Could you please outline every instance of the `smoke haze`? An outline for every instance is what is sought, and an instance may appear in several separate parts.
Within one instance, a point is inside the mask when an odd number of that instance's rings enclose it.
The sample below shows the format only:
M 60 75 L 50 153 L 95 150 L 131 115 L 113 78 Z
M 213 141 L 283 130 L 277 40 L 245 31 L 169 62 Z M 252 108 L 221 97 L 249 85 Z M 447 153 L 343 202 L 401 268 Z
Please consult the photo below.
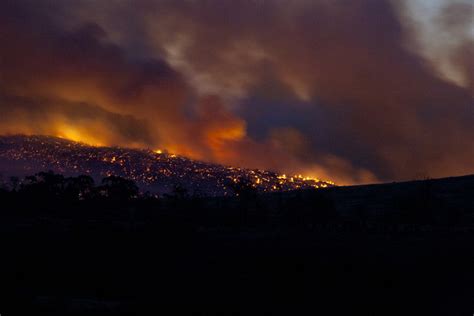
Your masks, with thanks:
M 193 158 L 244 167 L 273 169 L 289 173 L 299 173 L 343 183 L 361 183 L 474 173 L 474 107 L 473 103 L 474 57 L 473 5 L 466 1 L 436 1 L 436 8 L 430 6 L 430 1 L 406 2 L 382 0 L 339 1 L 227 0 L 179 1 L 115 0 L 105 1 L 2 0 L 0 7 L 0 134 L 49 134 L 100 145 L 115 145 L 164 149 Z M 417 19 L 429 7 L 429 20 Z

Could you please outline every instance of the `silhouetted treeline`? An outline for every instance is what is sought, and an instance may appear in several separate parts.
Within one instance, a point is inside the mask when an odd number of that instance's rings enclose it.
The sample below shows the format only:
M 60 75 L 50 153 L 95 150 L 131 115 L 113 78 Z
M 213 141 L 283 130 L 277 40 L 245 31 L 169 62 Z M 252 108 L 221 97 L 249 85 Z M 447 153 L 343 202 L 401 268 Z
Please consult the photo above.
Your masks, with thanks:
M 76 200 L 89 200 L 103 198 L 113 200 L 120 200 L 122 201 L 137 198 L 139 191 L 138 187 L 133 181 L 116 176 L 110 176 L 103 178 L 100 184 L 96 185 L 94 179 L 87 175 L 82 175 L 75 177 L 68 177 L 49 171 L 47 172 L 40 172 L 32 176 L 28 176 L 21 180 L 17 177 L 11 177 L 8 182 L 3 184 L 3 194 L 9 193 L 18 195 L 24 198 L 29 198 L 37 200 L 45 200 L 53 202 L 58 199 L 73 201 Z
M 115 219 L 133 221 L 133 225 L 152 225 L 169 221 L 175 226 L 197 229 L 288 229 L 308 231 L 363 231 L 386 232 L 418 231 L 451 228 L 474 229 L 474 210 L 467 202 L 459 207 L 446 206 L 444 200 L 433 191 L 431 180 L 422 181 L 414 190 L 393 194 L 375 209 L 359 197 L 354 204 L 344 211 L 338 206 L 342 203 L 330 192 L 337 192 L 338 188 L 323 190 L 309 190 L 268 194 L 259 194 L 250 181 L 243 179 L 234 180 L 227 184 L 236 192 L 234 197 L 206 197 L 195 194 L 190 195 L 187 188 L 177 183 L 171 193 L 160 196 L 146 192 L 142 193 L 133 181 L 115 176 L 107 176 L 97 184 L 91 176 L 84 175 L 68 177 L 49 171 L 22 178 L 12 177 L 5 182 L 0 190 L 0 196 L 3 210 L 0 216 L 34 218 L 44 216 L 58 216 L 63 218 L 88 219 Z

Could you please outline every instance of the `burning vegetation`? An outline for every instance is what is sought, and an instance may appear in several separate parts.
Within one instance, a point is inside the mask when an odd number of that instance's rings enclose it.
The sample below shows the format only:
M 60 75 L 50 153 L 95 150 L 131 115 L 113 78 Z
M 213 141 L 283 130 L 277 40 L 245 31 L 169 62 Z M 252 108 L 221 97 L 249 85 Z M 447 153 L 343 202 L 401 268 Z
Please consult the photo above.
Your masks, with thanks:
M 184 188 L 189 195 L 221 196 L 237 194 L 236 186 L 246 186 L 257 192 L 273 192 L 334 186 L 334 183 L 300 175 L 292 175 L 280 174 L 272 171 L 225 166 L 193 160 L 159 149 L 131 149 L 116 147 L 107 147 L 93 146 L 61 138 L 46 136 L 9 136 L 0 138 L 0 160 L 1 172 L 6 175 L 18 175 L 29 174 L 43 170 L 50 170 L 64 174 L 75 175 L 86 174 L 98 178 L 113 176 L 119 176 L 135 181 L 142 190 L 160 194 L 172 192 L 177 185 Z

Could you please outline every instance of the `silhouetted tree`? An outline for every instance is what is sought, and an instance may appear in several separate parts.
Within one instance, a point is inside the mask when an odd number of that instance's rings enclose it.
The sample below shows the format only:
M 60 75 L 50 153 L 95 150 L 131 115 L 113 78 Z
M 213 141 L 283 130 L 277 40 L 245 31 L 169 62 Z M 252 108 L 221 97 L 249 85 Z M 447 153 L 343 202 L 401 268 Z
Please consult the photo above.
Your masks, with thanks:
M 20 181 L 19 177 L 13 176 L 11 176 L 9 180 L 10 182 L 10 187 L 12 191 L 17 191 L 18 187 L 19 187 Z
M 188 191 L 183 185 L 179 184 L 175 184 L 173 187 L 172 192 L 172 194 L 175 198 L 180 199 L 184 199 L 188 197 Z
M 63 196 L 65 184 L 65 179 L 63 175 L 57 174 L 52 171 L 46 172 L 40 172 L 32 176 L 27 176 L 24 180 L 22 184 L 20 189 L 22 193 L 32 195 L 42 199 L 44 199 Z
M 133 198 L 136 198 L 139 192 L 139 188 L 137 186 L 134 181 L 117 176 L 112 176 L 105 177 L 102 181 L 102 185 L 100 188 L 100 190 L 104 196 L 114 200 L 129 200 Z
M 87 175 L 81 175 L 77 177 L 70 177 L 65 179 L 65 193 L 68 198 L 83 200 L 91 197 L 94 193 L 95 185 L 93 178 Z
M 247 224 L 248 219 L 249 207 L 250 202 L 255 201 L 257 194 L 257 190 L 254 186 L 252 181 L 245 177 L 240 177 L 228 182 L 227 186 L 231 188 L 239 199 L 240 203 L 240 207 L 241 219 L 242 224 Z
M 257 194 L 257 190 L 253 184 L 253 182 L 249 179 L 245 177 L 240 177 L 229 182 L 227 186 L 228 186 L 232 189 L 234 193 L 242 199 L 248 200 L 255 197 Z

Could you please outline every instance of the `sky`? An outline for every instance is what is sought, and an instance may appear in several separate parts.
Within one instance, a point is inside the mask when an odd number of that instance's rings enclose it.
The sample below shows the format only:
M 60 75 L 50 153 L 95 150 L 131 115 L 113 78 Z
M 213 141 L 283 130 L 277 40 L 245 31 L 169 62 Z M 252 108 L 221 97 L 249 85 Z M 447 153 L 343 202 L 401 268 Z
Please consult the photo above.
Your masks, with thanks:
M 173 0 L 0 0 L 0 134 L 43 134 L 63 137 L 96 145 L 113 145 L 166 150 L 196 159 L 236 166 L 267 169 L 328 179 L 340 184 L 354 184 L 438 177 L 474 173 L 474 8 L 470 0 L 333 0 Z

